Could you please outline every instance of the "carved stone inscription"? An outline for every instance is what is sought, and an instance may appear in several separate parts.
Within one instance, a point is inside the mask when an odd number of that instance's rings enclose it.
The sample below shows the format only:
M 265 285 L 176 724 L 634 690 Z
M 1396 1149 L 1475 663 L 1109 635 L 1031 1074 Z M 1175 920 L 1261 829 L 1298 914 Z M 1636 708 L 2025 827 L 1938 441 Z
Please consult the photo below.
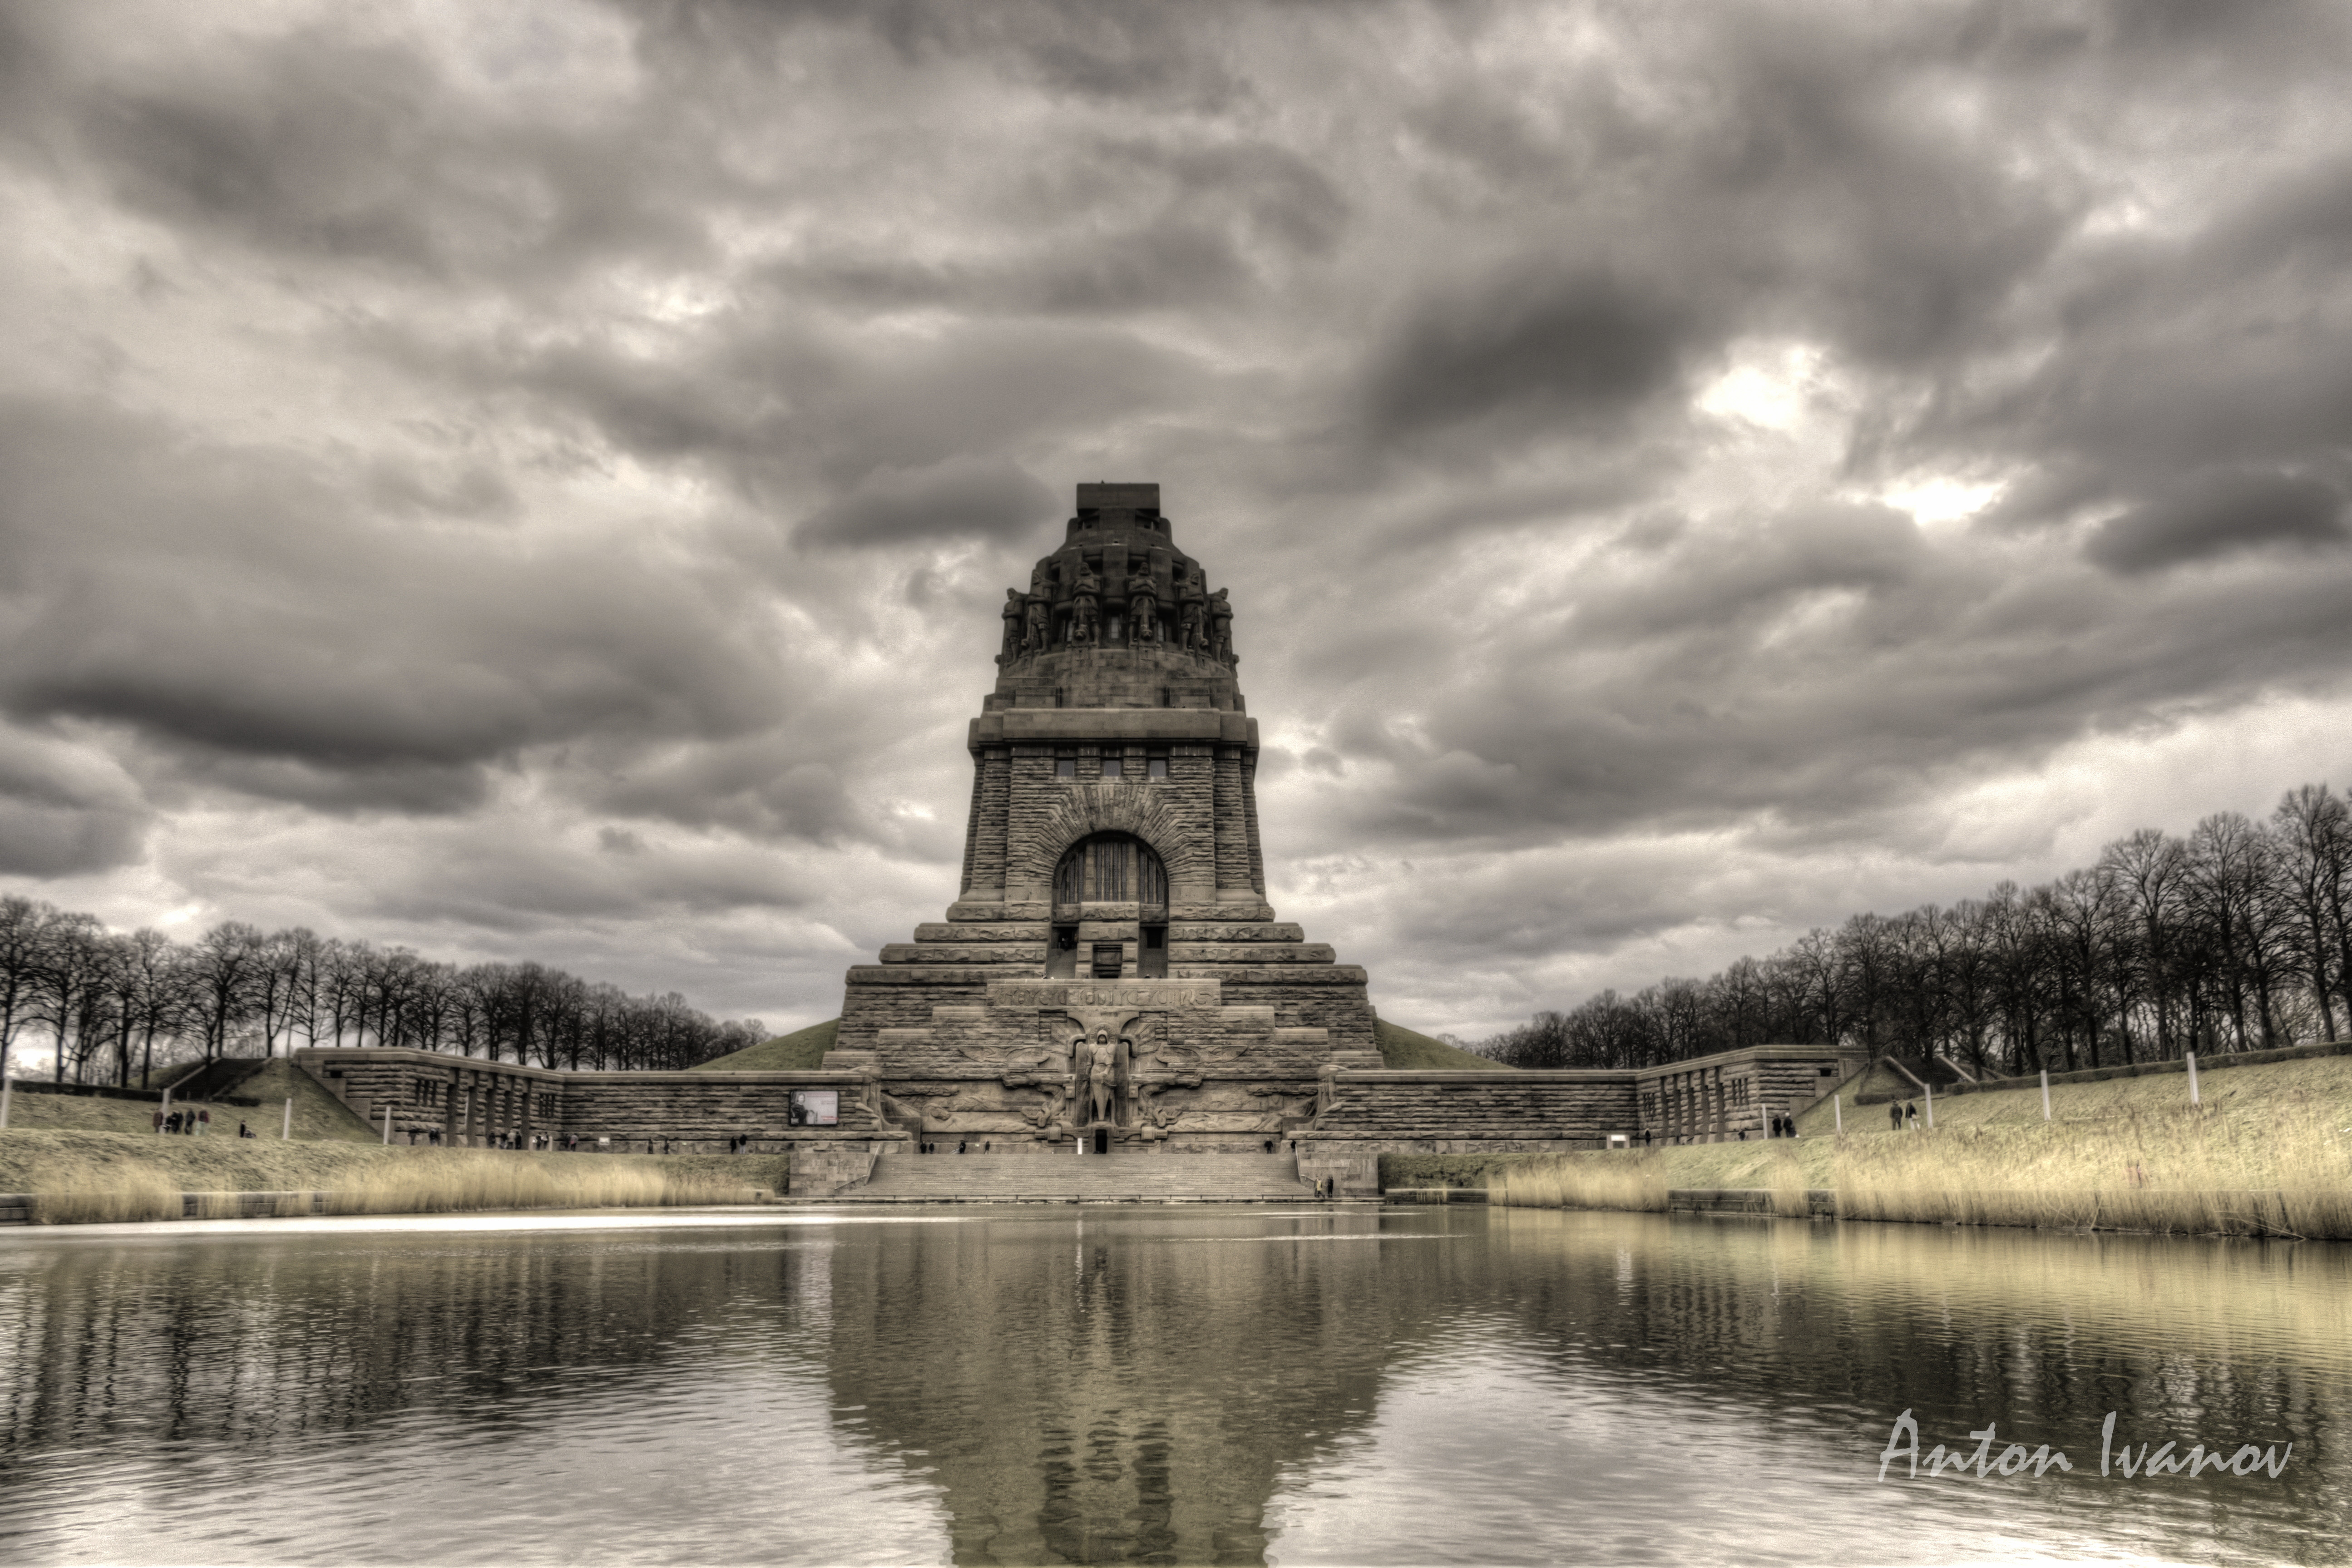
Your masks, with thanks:
M 991 1005 L 1046 1009 L 1155 1011 L 1189 1008 L 1213 1008 L 1222 1005 L 1222 983 L 1215 981 L 1108 981 L 1090 984 L 1036 980 L 1013 980 L 992 982 L 987 989 Z

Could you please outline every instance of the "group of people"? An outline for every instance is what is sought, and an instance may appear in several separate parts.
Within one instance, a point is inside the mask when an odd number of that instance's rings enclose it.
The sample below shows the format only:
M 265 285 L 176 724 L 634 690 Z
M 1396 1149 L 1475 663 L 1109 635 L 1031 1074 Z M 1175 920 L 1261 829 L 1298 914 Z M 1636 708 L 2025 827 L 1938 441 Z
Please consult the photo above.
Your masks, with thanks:
M 152 1122 L 155 1133 L 170 1135 L 203 1135 L 209 1131 L 210 1121 L 209 1109 L 203 1107 L 194 1107 L 167 1112 L 159 1108 L 153 1114 Z M 245 1121 L 239 1121 L 236 1136 L 242 1139 L 250 1139 L 258 1137 Z
M 1920 1121 L 1920 1114 L 1916 1102 L 1895 1102 L 1889 1105 L 1890 1125 L 1893 1131 L 1916 1130 Z

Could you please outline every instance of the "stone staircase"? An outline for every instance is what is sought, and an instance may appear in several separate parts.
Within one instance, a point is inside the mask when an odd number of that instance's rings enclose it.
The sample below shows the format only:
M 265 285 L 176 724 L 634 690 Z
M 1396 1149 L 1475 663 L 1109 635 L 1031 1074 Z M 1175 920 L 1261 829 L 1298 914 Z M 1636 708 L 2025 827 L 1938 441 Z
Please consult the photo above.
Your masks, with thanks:
M 1057 1152 L 894 1153 L 878 1158 L 871 1181 L 822 1201 L 832 1203 L 955 1203 L 959 1202 L 1181 1203 L 1288 1202 L 1313 1198 L 1312 1186 L 1298 1178 L 1296 1158 L 1286 1153 L 1184 1152 L 1125 1149 L 1103 1155 L 1077 1154 L 1064 1147 Z

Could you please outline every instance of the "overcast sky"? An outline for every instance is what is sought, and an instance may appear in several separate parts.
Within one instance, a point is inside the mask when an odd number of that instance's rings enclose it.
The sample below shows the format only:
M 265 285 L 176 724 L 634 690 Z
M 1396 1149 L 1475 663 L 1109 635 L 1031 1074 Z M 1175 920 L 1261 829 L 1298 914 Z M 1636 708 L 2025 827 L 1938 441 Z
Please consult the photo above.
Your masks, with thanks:
M 530 957 L 785 1028 L 837 1013 L 842 973 L 954 899 L 970 773 L 962 731 L 992 681 L 1002 596 L 1058 538 L 1077 480 L 1157 479 L 1179 541 L 1232 595 L 1244 686 L 1265 738 L 1259 785 L 1272 900 L 1370 973 L 1384 1017 L 1475 1037 L 1599 989 L 1707 972 L 1830 922 L 2052 876 L 2130 829 L 2269 806 L 2298 782 L 2351 783 L 2352 12 L 2340 5 L 1746 5 L 475 4 L 14 2 L 0 18 L 0 884 L 132 926 L 301 925 L 459 960 Z

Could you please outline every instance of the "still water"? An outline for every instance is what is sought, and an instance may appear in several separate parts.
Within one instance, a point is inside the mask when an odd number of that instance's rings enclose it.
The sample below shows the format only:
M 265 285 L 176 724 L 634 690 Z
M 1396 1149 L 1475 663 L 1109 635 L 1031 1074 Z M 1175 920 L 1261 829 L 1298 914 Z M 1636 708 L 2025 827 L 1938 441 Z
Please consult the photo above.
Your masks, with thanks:
M 258 1222 L 7 1233 L 0 1243 L 0 1560 L 14 1563 L 1575 1563 L 2343 1560 L 2352 1522 L 2352 1445 L 2336 1439 L 2352 1403 L 2352 1247 L 1519 1210 L 1262 1208 L 743 1212 Z M 2114 1445 L 2293 1448 L 2278 1476 L 2100 1476 L 2103 1418 L 2114 1411 Z M 1909 1411 L 1926 1449 L 2051 1446 L 2074 1470 L 1877 1476 L 1898 1415 Z

